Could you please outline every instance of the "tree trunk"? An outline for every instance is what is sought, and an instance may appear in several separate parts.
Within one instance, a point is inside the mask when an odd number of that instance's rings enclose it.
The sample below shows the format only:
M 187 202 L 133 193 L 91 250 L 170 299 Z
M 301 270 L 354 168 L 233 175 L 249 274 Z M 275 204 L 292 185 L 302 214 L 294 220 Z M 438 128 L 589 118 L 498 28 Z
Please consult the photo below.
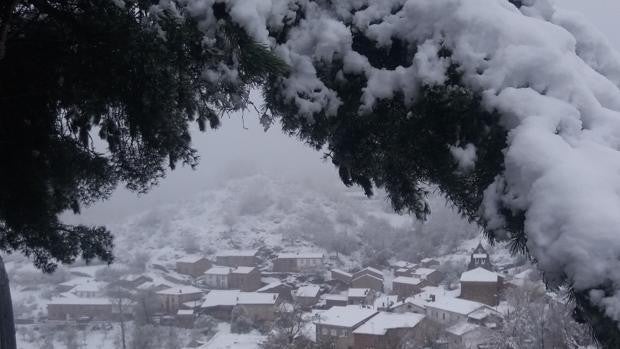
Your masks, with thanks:
M 14 325 L 13 310 L 8 276 L 5 269 L 4 263 L 0 255 L 0 349 L 16 349 L 15 329 Z
M 125 326 L 123 309 L 122 298 L 119 297 L 119 304 L 118 302 L 119 308 L 120 323 L 121 331 L 122 349 L 126 349 L 126 343 Z

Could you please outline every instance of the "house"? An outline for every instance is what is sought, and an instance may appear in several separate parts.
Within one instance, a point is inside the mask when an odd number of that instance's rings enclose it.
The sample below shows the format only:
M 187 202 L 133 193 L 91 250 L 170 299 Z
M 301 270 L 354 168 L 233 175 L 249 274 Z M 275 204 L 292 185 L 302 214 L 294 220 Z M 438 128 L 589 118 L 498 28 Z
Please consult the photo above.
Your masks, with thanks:
M 396 277 L 403 276 L 408 277 L 412 277 L 414 272 L 414 270 L 413 269 L 405 268 L 399 268 L 394 271 L 395 278 Z
M 185 328 L 190 329 L 194 327 L 194 321 L 196 317 L 193 309 L 179 309 L 175 317 L 176 322 L 176 326 L 183 328 Z
M 390 267 L 391 267 L 393 271 L 395 271 L 399 269 L 413 269 L 418 266 L 414 263 L 413 263 L 406 261 L 405 261 L 402 260 L 391 263 L 390 262 Z
M 420 266 L 423 267 L 428 268 L 435 267 L 440 265 L 440 263 L 438 260 L 431 258 L 425 258 L 420 261 Z
M 375 275 L 368 273 L 355 277 L 352 281 L 350 285 L 354 288 L 368 288 L 373 290 L 376 292 L 383 292 L 383 278 L 376 277 Z
M 347 297 L 349 305 L 371 305 L 374 303 L 375 293 L 372 289 L 366 288 L 349 288 Z
M 460 277 L 461 291 L 460 298 L 483 303 L 492 306 L 498 305 L 501 291 L 503 286 L 503 278 L 498 274 L 481 267 L 476 268 L 465 272 Z
M 268 284 L 256 290 L 256 292 L 263 293 L 279 293 L 279 299 L 283 301 L 293 301 L 292 293 L 292 289 L 293 289 L 290 285 L 282 283 L 281 281 L 275 281 Z
M 415 297 L 410 297 L 402 301 L 397 303 L 391 307 L 390 311 L 397 313 L 411 313 L 426 314 L 426 307 L 427 301 L 423 299 Z
M 322 268 L 324 264 L 324 256 L 320 253 L 280 253 L 273 262 L 273 271 L 276 272 L 290 273 L 309 272 L 318 270 Z
M 262 286 L 261 278 L 261 274 L 259 270 L 255 267 L 240 266 L 236 268 L 229 273 L 228 287 L 232 289 L 238 289 L 246 292 L 255 291 Z
M 350 285 L 354 276 L 350 273 L 346 272 L 339 269 L 332 269 L 331 272 L 331 276 L 332 280 L 337 280 L 345 284 L 346 285 Z
M 276 319 L 276 313 L 281 302 L 278 296 L 278 293 L 269 293 L 247 292 L 241 292 L 237 295 L 236 306 L 242 308 L 247 316 L 254 321 L 258 322 L 265 321 L 272 321 Z
M 468 314 L 467 319 L 468 322 L 482 326 L 492 329 L 497 328 L 502 326 L 503 320 L 501 313 L 491 308 L 485 307 Z
M 176 271 L 181 274 L 189 275 L 193 277 L 197 277 L 202 276 L 204 272 L 210 268 L 212 264 L 210 260 L 205 257 L 201 256 L 186 256 L 176 261 Z
M 177 286 L 158 291 L 156 294 L 160 299 L 161 309 L 168 314 L 176 314 L 184 303 L 192 302 L 199 303 L 203 295 L 203 291 L 193 286 Z
M 232 271 L 232 267 L 220 266 L 215 266 L 204 272 L 205 278 L 205 284 L 209 287 L 215 289 L 229 289 L 229 276 Z
M 398 300 L 398 296 L 394 295 L 382 295 L 374 300 L 374 308 L 380 311 L 391 311 L 393 307 L 399 304 Z
M 127 289 L 137 289 L 139 286 L 144 284 L 153 282 L 153 279 L 151 277 L 143 275 L 128 275 L 120 278 L 120 279 L 116 284 Z
M 346 295 L 334 294 L 325 294 L 321 296 L 321 299 L 325 301 L 325 304 L 326 308 L 330 308 L 336 306 L 344 306 L 348 305 L 348 296 Z
M 98 297 L 82 298 L 71 295 L 66 297 L 60 297 L 53 299 L 47 304 L 48 320 L 62 321 L 75 320 L 86 318 L 92 320 L 111 321 L 119 314 L 118 307 L 115 307 L 111 299 Z M 131 313 L 132 309 L 128 306 L 127 314 Z
M 435 325 L 431 322 L 425 319 L 425 315 L 412 313 L 394 313 L 380 312 L 353 331 L 354 342 L 353 349 L 389 349 L 398 348 L 410 341 L 421 343 L 426 339 L 431 337 L 431 332 L 436 332 Z
M 492 330 L 482 326 L 466 322 L 460 322 L 445 329 L 443 334 L 445 338 L 445 342 L 447 343 L 447 349 L 478 349 L 480 345 L 488 344 L 492 334 Z
M 421 288 L 425 285 L 424 281 L 418 278 L 412 277 L 399 276 L 393 279 L 392 285 L 392 289 L 393 293 L 397 295 L 402 299 L 403 299 L 418 293 L 421 292 Z
M 258 250 L 252 249 L 254 250 L 230 250 L 218 252 L 215 257 L 216 259 L 216 264 L 222 266 L 234 267 L 245 266 L 257 266 L 259 262 L 258 254 Z
M 440 271 L 436 269 L 428 268 L 417 268 L 413 273 L 412 277 L 418 278 L 425 281 L 425 286 L 438 286 L 444 278 L 444 274 Z
M 319 345 L 328 346 L 334 349 L 348 349 L 354 347 L 354 338 L 353 331 L 362 325 L 374 316 L 379 313 L 372 308 L 355 305 L 348 305 L 346 306 L 335 306 L 321 313 L 318 313 L 314 321 L 316 330 L 316 341 Z
M 238 290 L 213 290 L 205 296 L 204 301 L 200 307 L 202 312 L 221 320 L 230 320 L 231 314 L 234 307 L 242 307 L 248 317 L 255 321 L 270 321 L 275 319 L 277 307 L 281 302 L 277 293 L 242 292 Z
M 317 304 L 319 300 L 320 294 L 320 287 L 315 285 L 307 285 L 298 288 L 294 293 L 294 297 L 295 301 L 303 307 L 309 308 Z
M 156 292 L 167 289 L 167 288 L 174 287 L 170 284 L 166 283 L 146 282 L 145 282 L 136 287 L 136 290 L 141 291 L 149 291 Z
M 230 320 L 232 310 L 237 304 L 237 298 L 240 292 L 239 290 L 212 290 L 206 295 L 202 304 L 200 307 L 203 313 L 224 321 Z
M 382 271 L 372 267 L 366 267 L 352 274 L 352 279 L 355 279 L 363 275 L 371 275 L 382 280 L 384 279 Z
M 491 271 L 493 267 L 490 261 L 489 253 L 485 250 L 480 242 L 477 246 L 472 253 L 470 257 L 470 261 L 467 269 L 470 270 L 480 267 L 484 268 Z
M 487 305 L 481 303 L 458 298 L 448 297 L 437 297 L 436 299 L 426 303 L 426 316 L 430 319 L 445 327 L 450 326 L 459 322 L 468 321 L 468 315 L 482 309 L 489 308 Z

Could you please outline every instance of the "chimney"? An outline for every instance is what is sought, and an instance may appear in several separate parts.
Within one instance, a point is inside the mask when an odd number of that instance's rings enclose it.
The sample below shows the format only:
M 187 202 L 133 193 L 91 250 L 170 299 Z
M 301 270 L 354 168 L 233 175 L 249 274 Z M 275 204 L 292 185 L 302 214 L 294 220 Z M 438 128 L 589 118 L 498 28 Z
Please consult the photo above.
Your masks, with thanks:
M 430 294 L 432 295 L 429 295 L 429 298 L 430 302 L 435 302 L 435 298 L 436 299 L 434 294 Z

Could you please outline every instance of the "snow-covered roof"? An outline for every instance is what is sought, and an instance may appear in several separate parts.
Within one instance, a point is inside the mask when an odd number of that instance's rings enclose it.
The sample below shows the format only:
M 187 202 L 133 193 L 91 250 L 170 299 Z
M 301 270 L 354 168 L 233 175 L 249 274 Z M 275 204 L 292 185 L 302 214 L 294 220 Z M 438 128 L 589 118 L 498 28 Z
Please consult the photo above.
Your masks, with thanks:
M 424 278 L 436 271 L 436 269 L 428 268 L 417 268 L 414 273 L 414 274 L 420 276 L 418 277 Z
M 335 273 L 337 273 L 348 277 L 352 277 L 352 274 L 339 269 L 332 269 L 331 271 Z
M 375 308 L 385 308 L 393 306 L 397 304 L 398 302 L 398 296 L 396 295 L 384 295 L 375 299 L 374 304 Z
M 83 298 L 75 296 L 69 296 L 65 297 L 60 297 L 54 298 L 47 303 L 53 305 L 111 305 L 112 301 L 108 298 L 101 297 Z
M 254 249 L 251 249 L 247 250 L 226 250 L 216 253 L 216 257 L 231 257 L 235 256 L 240 257 L 250 257 L 255 256 L 258 252 L 258 251 Z
M 136 287 L 137 289 L 142 290 L 146 290 L 162 286 L 170 287 L 174 287 L 172 285 L 163 283 L 158 283 L 154 281 L 148 281 L 144 283 L 142 283 Z
M 181 258 L 177 259 L 176 263 L 195 263 L 201 260 L 206 257 L 198 255 L 188 255 Z
M 205 296 L 203 304 L 201 306 L 202 308 L 206 308 L 218 306 L 233 306 L 237 304 L 237 298 L 240 292 L 239 290 L 213 290 Z
M 120 279 L 125 281 L 134 282 L 139 279 L 141 278 L 150 279 L 152 280 L 153 279 L 148 276 L 140 274 L 127 274 L 129 275 L 124 275 L 120 277 Z
M 88 282 L 86 283 L 78 284 L 70 291 L 73 292 L 99 292 L 105 285 L 105 283 L 95 282 Z
M 179 309 L 177 313 L 177 315 L 192 315 L 194 314 L 194 310 L 192 309 Z
M 457 298 L 449 297 L 437 297 L 435 301 L 432 302 L 428 302 L 426 306 L 437 309 L 451 312 L 464 315 L 467 315 L 483 307 L 487 306 L 483 304 L 478 302 Z
M 217 275 L 227 275 L 231 273 L 232 268 L 228 267 L 220 266 L 214 266 L 207 270 L 204 274 Z
M 202 290 L 192 286 L 174 286 L 157 292 L 155 293 L 162 295 L 167 295 L 186 294 L 192 294 L 203 293 L 203 291 Z
M 315 321 L 315 323 L 349 328 L 377 314 L 378 312 L 371 308 L 363 307 L 359 305 L 349 305 L 345 306 L 335 306 L 321 313 L 319 317 Z
M 350 288 L 348 291 L 348 297 L 365 297 L 370 293 L 370 289 L 368 288 Z
M 489 316 L 489 314 L 494 313 L 498 313 L 498 312 L 489 308 L 481 308 L 469 314 L 468 315 L 469 318 L 476 320 L 482 320 Z
M 295 292 L 295 293 L 297 297 L 316 297 L 320 291 L 320 287 L 316 285 L 307 285 L 305 286 L 299 287 Z
M 276 281 L 271 283 L 270 283 L 258 289 L 257 292 L 263 292 L 274 288 L 280 286 L 284 284 L 280 281 Z
M 77 286 L 77 285 L 96 281 L 93 278 L 89 277 L 77 277 L 64 282 L 59 284 L 60 286 L 73 287 Z
M 420 261 L 422 263 L 426 263 L 434 261 L 436 261 L 432 258 L 425 258 Z
M 482 327 L 481 326 L 471 323 L 465 322 L 467 321 L 462 321 L 447 328 L 445 331 L 454 335 L 459 336 L 463 335 L 467 333 L 478 329 Z
M 393 279 L 393 283 L 407 284 L 414 285 L 419 285 L 422 281 L 421 279 L 413 277 L 400 276 Z
M 484 259 L 488 257 L 488 255 L 486 254 L 475 253 L 477 254 L 473 254 L 473 257 L 477 259 Z
M 376 268 L 371 267 L 367 267 L 363 269 L 362 268 L 362 272 L 363 270 L 367 270 L 371 272 L 376 273 L 380 275 L 383 275 L 383 272 L 380 270 Z
M 349 298 L 345 295 L 339 294 L 325 294 L 321 296 L 321 299 L 336 301 L 347 301 L 348 299 Z
M 255 267 L 239 266 L 232 271 L 233 273 L 242 274 L 246 274 L 250 273 L 255 270 Z
M 460 280 L 462 282 L 497 282 L 500 276 L 496 273 L 487 270 L 481 267 L 479 267 L 462 273 Z
M 416 264 L 401 260 L 391 264 L 391 266 L 398 268 L 409 268 L 414 266 Z
M 243 334 L 220 331 L 215 334 L 204 346 L 199 347 L 199 349 L 259 349 L 259 343 L 264 342 L 265 336 L 261 335 L 256 331 L 251 331 L 253 332 Z
M 408 297 L 401 303 L 404 304 L 410 304 L 418 307 L 422 309 L 426 309 L 426 306 L 430 303 L 428 302 L 430 301 L 425 298 L 415 297 Z
M 278 293 L 270 293 L 248 292 L 240 292 L 237 296 L 237 304 L 254 305 L 260 304 L 263 305 L 271 304 L 275 304 L 278 298 Z
M 303 252 L 296 252 L 291 253 L 280 253 L 278 256 L 279 259 L 321 259 L 325 256 L 321 253 Z
M 371 278 L 381 282 L 383 282 L 383 279 L 376 276 L 377 275 L 371 274 L 366 273 L 358 276 L 354 279 L 352 280 L 358 280 L 358 279 L 366 277 L 367 278 Z
M 381 312 L 353 331 L 354 334 L 385 335 L 389 329 L 404 328 L 413 328 L 424 319 L 425 315 L 413 313 L 391 313 Z

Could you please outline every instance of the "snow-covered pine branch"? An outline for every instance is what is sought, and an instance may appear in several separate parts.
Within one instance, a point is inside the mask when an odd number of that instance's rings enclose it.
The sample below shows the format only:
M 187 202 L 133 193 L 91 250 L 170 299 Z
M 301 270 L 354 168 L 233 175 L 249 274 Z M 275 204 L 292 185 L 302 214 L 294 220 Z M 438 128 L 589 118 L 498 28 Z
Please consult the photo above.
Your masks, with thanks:
M 620 321 L 620 214 L 620 56 L 599 33 L 577 15 L 555 8 L 549 0 L 381 0 L 310 1 L 306 0 L 182 0 L 183 11 L 200 20 L 207 46 L 221 22 L 213 8 L 225 8 L 226 18 L 245 30 L 253 39 L 270 47 L 290 66 L 290 74 L 273 78 L 265 88 L 266 103 L 275 117 L 280 117 L 285 130 L 298 135 L 317 148 L 327 144 L 345 184 L 361 184 L 370 194 L 373 185 L 385 186 L 396 208 L 424 216 L 427 212 L 421 181 L 435 182 L 469 216 L 485 225 L 490 238 L 514 240 L 516 248 L 527 248 L 552 286 L 567 281 L 573 289 L 612 319 Z M 206 73 L 206 77 L 235 79 L 238 73 L 228 67 Z M 457 148 L 469 150 L 468 172 L 459 167 L 463 159 L 452 156 Z

